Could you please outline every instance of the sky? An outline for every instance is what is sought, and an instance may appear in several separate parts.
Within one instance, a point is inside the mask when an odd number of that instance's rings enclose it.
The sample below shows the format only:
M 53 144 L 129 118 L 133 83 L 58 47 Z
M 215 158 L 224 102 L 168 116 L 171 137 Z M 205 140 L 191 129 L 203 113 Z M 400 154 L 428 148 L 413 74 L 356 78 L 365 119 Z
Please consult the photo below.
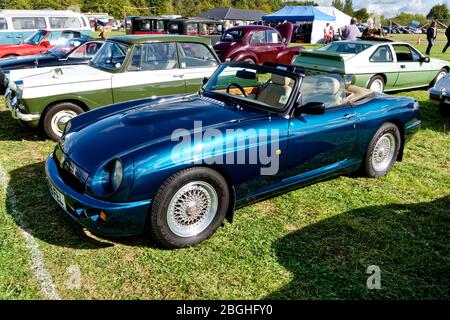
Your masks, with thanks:
M 419 13 L 425 15 L 428 13 L 432 6 L 438 4 L 445 3 L 450 6 L 450 0 L 353 0 L 353 5 L 355 9 L 366 8 L 370 12 L 375 12 L 382 15 L 386 17 L 392 17 L 397 15 L 402 12 L 411 13 Z M 315 0 L 318 4 L 327 6 L 331 5 L 332 0 Z

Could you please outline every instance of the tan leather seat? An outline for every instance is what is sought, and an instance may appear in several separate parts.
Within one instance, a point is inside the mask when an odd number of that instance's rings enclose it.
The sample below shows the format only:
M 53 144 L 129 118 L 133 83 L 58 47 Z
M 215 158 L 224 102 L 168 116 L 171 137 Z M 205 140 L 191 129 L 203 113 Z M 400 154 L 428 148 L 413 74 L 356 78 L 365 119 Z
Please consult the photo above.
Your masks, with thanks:
M 341 83 L 336 79 L 332 77 L 322 76 L 314 76 L 308 77 L 308 76 L 304 78 L 301 89 L 302 97 L 302 103 L 305 104 L 309 102 L 322 102 L 327 106 L 331 106 L 340 105 L 345 103 L 343 95 L 339 93 L 343 89 Z
M 271 82 L 259 92 L 256 99 L 268 105 L 279 108 L 283 108 L 286 104 L 289 98 L 292 91 L 292 79 L 288 77 L 272 74 L 271 78 Z

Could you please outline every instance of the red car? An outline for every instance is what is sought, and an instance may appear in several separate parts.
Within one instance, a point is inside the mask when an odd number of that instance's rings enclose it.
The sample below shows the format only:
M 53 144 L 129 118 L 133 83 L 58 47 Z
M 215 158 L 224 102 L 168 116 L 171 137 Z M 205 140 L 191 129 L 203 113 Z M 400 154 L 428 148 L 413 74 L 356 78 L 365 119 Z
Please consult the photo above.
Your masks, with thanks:
M 64 41 L 68 39 L 81 37 L 81 33 L 77 31 L 72 31 L 68 30 L 62 31 L 56 31 L 38 30 L 32 35 L 21 43 L 17 44 L 0 44 L 0 58 L 9 58 L 18 56 L 22 56 L 40 54 L 47 51 L 55 45 L 60 41 Z
M 226 30 L 223 34 L 220 41 L 214 45 L 215 51 L 222 62 L 233 61 L 243 61 L 251 63 L 262 64 L 268 61 L 283 64 L 291 64 L 295 58 L 304 48 L 300 46 L 288 47 L 293 33 L 294 25 L 286 21 L 275 28 L 267 26 L 257 25 L 232 27 Z

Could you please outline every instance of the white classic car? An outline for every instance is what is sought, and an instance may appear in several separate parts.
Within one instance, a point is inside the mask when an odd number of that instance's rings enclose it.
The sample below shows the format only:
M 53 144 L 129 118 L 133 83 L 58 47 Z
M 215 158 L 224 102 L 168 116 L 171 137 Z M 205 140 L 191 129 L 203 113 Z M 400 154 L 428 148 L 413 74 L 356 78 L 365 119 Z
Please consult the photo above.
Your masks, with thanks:
M 6 104 L 11 111 L 13 117 L 27 123 L 33 127 L 42 127 L 47 135 L 54 140 L 58 140 L 69 120 L 82 112 L 105 105 L 150 97 L 194 93 L 200 89 L 204 77 L 209 77 L 220 63 L 208 39 L 198 37 L 179 35 L 129 35 L 109 39 L 98 52 L 87 66 L 72 66 L 53 68 L 14 70 L 5 75 L 5 82 L 8 86 L 5 95 Z

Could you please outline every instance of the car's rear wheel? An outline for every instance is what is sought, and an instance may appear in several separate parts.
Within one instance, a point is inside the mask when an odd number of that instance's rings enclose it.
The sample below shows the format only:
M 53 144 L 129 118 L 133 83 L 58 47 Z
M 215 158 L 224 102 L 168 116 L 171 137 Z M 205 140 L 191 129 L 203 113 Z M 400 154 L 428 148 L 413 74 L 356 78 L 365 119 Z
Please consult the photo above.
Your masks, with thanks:
M 442 103 L 440 103 L 439 106 L 439 110 L 440 114 L 444 117 L 450 117 L 450 104 Z
M 147 227 L 152 237 L 160 244 L 169 248 L 178 248 L 191 246 L 199 243 L 209 238 L 223 222 L 227 212 L 230 200 L 229 190 L 225 179 L 217 172 L 209 168 L 197 167 L 178 172 L 166 180 L 160 188 L 154 198 Z
M 368 85 L 368 89 L 369 89 L 376 92 L 384 92 L 385 83 L 383 77 L 379 75 L 376 75 L 372 77 Z
M 392 123 L 384 123 L 377 131 L 369 144 L 364 161 L 364 168 L 365 174 L 369 177 L 380 177 L 385 175 L 389 172 L 396 160 L 401 146 L 401 136 L 398 127 Z
M 255 64 L 256 63 L 253 59 L 249 58 L 247 58 L 243 60 L 243 62 L 251 64 Z
M 1 57 L 5 59 L 11 58 L 15 58 L 19 56 L 16 55 L 8 55 Z
M 64 103 L 59 103 L 52 106 L 47 110 L 44 116 L 42 124 L 44 131 L 49 138 L 55 141 L 58 141 L 62 134 L 66 125 L 69 120 L 84 112 L 84 110 L 79 106 L 73 103 L 69 102 L 62 102 Z

